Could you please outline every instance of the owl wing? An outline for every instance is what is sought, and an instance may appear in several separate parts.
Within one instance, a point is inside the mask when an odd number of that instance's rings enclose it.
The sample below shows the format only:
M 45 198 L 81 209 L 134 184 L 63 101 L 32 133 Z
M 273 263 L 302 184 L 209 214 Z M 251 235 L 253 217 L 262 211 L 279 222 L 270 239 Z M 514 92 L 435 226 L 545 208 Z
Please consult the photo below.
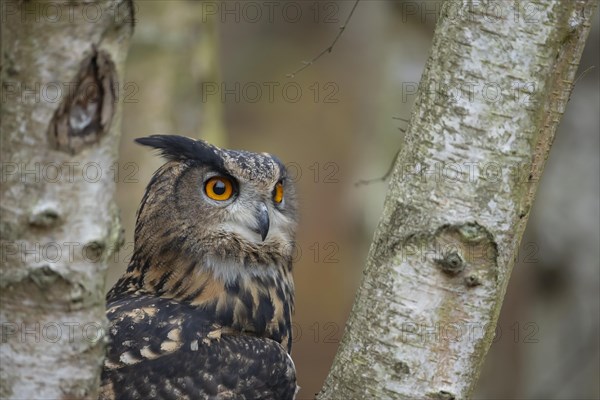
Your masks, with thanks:
M 294 364 L 284 348 L 274 340 L 224 331 L 208 322 L 201 311 L 172 300 L 149 296 L 137 296 L 111 302 L 108 311 L 110 341 L 103 371 L 99 399 L 247 399 L 293 399 L 297 390 Z

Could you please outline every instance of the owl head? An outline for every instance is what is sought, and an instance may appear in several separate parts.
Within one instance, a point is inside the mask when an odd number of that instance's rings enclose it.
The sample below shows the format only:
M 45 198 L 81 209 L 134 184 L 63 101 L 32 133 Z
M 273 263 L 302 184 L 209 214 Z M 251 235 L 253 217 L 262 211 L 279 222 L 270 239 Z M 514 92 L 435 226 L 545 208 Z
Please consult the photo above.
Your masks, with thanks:
M 275 157 L 266 153 L 259 153 L 222 149 L 203 141 L 180 136 L 154 135 L 148 137 L 136 139 L 137 143 L 158 149 L 167 162 L 155 173 L 147 187 L 138 212 L 135 236 L 135 247 L 134 258 L 153 266 L 172 263 L 199 263 L 227 281 L 235 278 L 241 273 L 256 273 L 272 265 L 291 265 L 291 256 L 293 252 L 297 213 L 294 186 L 287 176 L 285 166 Z M 180 269 L 187 266 L 179 265 Z

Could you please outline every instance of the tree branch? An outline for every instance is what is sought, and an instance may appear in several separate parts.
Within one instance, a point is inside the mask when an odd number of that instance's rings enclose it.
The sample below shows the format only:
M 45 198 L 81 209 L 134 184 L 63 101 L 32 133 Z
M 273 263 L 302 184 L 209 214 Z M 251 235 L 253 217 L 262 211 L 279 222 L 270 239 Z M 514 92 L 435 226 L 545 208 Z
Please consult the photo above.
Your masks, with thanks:
M 462 2 L 460 11 L 456 2 L 443 9 L 436 28 L 432 50 L 424 71 L 418 96 L 406 137 L 406 142 L 396 162 L 382 217 L 373 240 L 361 285 L 340 347 L 319 399 L 361 398 L 430 399 L 468 398 L 473 391 L 482 363 L 494 337 L 494 330 L 520 241 L 557 126 L 567 103 L 596 2 L 592 0 L 561 2 L 546 0 L 534 2 Z
M 356 0 L 352 8 L 343 25 L 339 27 L 339 30 L 336 36 L 330 45 L 324 49 L 317 55 L 309 61 L 303 61 L 301 66 L 292 72 L 285 75 L 288 78 L 293 78 L 299 73 L 305 69 L 309 67 L 327 53 L 331 53 L 335 45 L 340 38 L 344 32 L 348 24 L 351 19 L 358 4 L 360 0 Z
M 2 170 L 0 235 L 2 244 L 1 268 L 2 339 L 0 343 L 0 398 L 96 398 L 104 352 L 105 303 L 104 298 L 104 282 L 108 259 L 120 241 L 118 211 L 113 199 L 118 172 L 115 168 L 120 133 L 121 105 L 126 87 L 122 79 L 128 41 L 133 29 L 133 5 L 131 1 L 100 0 L 95 2 L 34 2 L 6 1 L 2 3 L 2 102 L 1 139 Z

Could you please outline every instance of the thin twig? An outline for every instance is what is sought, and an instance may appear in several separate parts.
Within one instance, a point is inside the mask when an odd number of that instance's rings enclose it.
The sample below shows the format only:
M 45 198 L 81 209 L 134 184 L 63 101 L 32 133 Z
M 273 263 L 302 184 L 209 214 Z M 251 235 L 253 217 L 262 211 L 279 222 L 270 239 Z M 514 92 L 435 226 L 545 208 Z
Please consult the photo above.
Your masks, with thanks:
M 326 53 L 331 53 L 335 45 L 339 39 L 342 35 L 354 12 L 360 0 L 356 0 L 346 20 L 343 25 L 339 27 L 339 31 L 337 35 L 333 41 L 328 47 L 323 50 L 315 57 L 311 60 L 302 62 L 303 65 L 291 73 L 285 75 L 288 78 L 293 78 L 299 73 L 314 63 L 319 59 Z
M 596 67 L 592 65 L 593 66 L 591 66 L 587 68 L 583 71 L 581 73 L 574 81 L 573 83 L 573 87 L 575 87 L 575 86 L 580 79 L 584 76 L 590 71 Z
M 364 180 L 360 180 L 355 183 L 355 187 L 360 187 L 358 186 L 367 185 L 376 182 L 382 182 L 388 179 L 392 172 L 395 164 L 395 162 L 399 154 L 400 150 L 400 148 L 396 153 L 392 160 L 390 165 L 386 173 L 381 177 L 372 179 Z
M 403 122 L 409 123 L 410 121 L 410 119 L 406 119 L 401 117 L 395 116 L 393 117 L 392 118 L 392 119 L 404 121 Z
M 376 182 L 382 182 L 388 179 L 392 172 L 396 160 L 399 154 L 400 148 L 396 153 L 386 173 L 382 177 L 366 180 L 360 180 L 355 183 L 356 187 L 363 185 L 367 185 Z M 391 119 L 403 121 L 408 124 L 411 123 L 409 119 L 402 118 L 402 117 L 395 116 Z M 397 127 L 401 132 L 406 133 L 406 128 Z
M 569 94 L 569 96 L 568 101 L 570 102 L 572 96 L 577 83 L 580 79 L 584 77 L 587 73 L 593 69 L 594 69 L 594 66 L 593 65 L 587 68 L 583 71 L 581 73 L 573 82 L 571 87 L 571 91 Z
M 399 120 L 406 123 L 408 125 L 410 124 L 410 120 L 408 119 L 403 118 L 401 117 L 395 116 L 391 118 L 395 120 Z M 397 129 L 401 131 L 401 132 L 406 133 L 406 128 L 397 127 L 399 128 Z

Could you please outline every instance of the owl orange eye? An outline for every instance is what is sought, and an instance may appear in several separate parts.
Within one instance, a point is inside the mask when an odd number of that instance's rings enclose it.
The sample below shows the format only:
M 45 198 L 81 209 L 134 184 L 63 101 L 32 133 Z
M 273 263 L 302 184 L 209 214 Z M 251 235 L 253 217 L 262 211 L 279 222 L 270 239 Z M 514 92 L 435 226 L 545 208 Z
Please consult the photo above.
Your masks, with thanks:
M 220 201 L 224 201 L 230 199 L 233 194 L 233 185 L 230 179 L 222 176 L 216 176 L 209 179 L 205 182 L 205 192 L 208 197 L 214 200 Z
M 283 186 L 281 182 L 278 182 L 275 186 L 273 193 L 273 199 L 275 203 L 279 204 L 282 202 L 284 193 Z

